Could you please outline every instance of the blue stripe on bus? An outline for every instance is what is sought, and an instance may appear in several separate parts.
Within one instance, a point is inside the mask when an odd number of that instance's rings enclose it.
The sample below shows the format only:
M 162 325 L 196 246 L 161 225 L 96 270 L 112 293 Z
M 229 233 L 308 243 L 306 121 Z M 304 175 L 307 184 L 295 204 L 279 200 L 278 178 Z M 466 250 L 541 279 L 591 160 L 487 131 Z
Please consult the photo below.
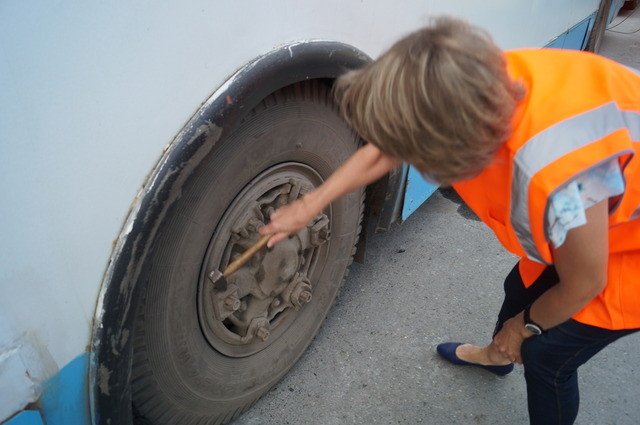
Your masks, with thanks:
M 596 14 L 594 13 L 565 32 L 550 42 L 544 47 L 578 50 L 584 49 L 587 43 L 589 34 L 595 21 Z
M 84 353 L 75 358 L 44 384 L 42 393 L 39 402 L 42 415 L 47 425 L 87 425 L 91 423 L 90 418 L 88 394 L 88 379 L 89 353 Z
M 411 214 L 427 199 L 434 193 L 438 186 L 425 180 L 419 172 L 412 166 L 409 169 L 405 193 L 404 203 L 402 211 L 402 220 L 404 220 Z
M 38 411 L 28 410 L 29 411 L 24 411 L 15 416 L 6 422 L 4 422 L 4 425 L 43 425 L 42 419 Z

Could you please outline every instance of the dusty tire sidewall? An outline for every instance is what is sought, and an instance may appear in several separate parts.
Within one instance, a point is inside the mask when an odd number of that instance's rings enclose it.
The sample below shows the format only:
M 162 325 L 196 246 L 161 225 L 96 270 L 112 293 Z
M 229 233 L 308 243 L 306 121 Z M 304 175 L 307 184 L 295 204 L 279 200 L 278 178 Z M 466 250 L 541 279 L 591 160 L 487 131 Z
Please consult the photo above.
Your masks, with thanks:
M 264 350 L 246 358 L 229 358 L 213 350 L 201 333 L 196 307 L 197 287 L 203 259 L 215 227 L 233 198 L 260 172 L 280 163 L 293 161 L 309 165 L 325 179 L 356 150 L 357 141 L 332 105 L 314 100 L 287 99 L 283 97 L 279 103 L 265 104 L 247 118 L 239 129 L 219 145 L 201 164 L 183 186 L 181 198 L 170 210 L 158 236 L 149 270 L 144 315 L 144 344 L 150 369 L 163 397 L 179 410 L 187 408 L 190 415 L 210 415 L 212 411 L 221 413 L 249 404 L 280 379 L 304 351 L 313 338 L 332 303 L 351 258 L 359 227 L 362 201 L 359 192 L 346 196 L 331 205 L 331 227 L 332 235 L 323 266 L 317 267 L 313 301 L 299 312 L 295 323 L 277 340 Z

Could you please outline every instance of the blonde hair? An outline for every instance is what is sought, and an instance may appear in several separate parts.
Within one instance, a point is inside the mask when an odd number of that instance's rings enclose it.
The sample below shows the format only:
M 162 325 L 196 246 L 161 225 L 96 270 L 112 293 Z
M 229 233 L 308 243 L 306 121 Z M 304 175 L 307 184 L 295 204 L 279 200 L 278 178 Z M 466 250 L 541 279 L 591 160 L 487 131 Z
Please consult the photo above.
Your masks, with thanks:
M 485 31 L 454 18 L 442 17 L 433 20 L 430 26 L 415 32 L 397 42 L 377 60 L 361 69 L 352 71 L 339 78 L 334 87 L 335 96 L 346 120 L 365 140 L 377 146 L 382 152 L 410 163 L 429 178 L 441 184 L 446 184 L 476 176 L 487 165 L 510 134 L 511 118 L 516 105 L 523 93 L 521 86 L 511 81 L 507 74 L 504 55 Z

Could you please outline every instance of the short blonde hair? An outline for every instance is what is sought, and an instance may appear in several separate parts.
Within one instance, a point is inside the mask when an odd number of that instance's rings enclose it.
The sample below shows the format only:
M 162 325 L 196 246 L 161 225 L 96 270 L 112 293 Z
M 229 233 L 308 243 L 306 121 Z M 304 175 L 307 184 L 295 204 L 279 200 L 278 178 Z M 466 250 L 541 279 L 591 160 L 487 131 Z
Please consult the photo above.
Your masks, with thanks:
M 430 26 L 413 33 L 397 42 L 377 60 L 361 69 L 352 71 L 339 78 L 334 87 L 336 98 L 347 121 L 365 140 L 374 144 L 384 153 L 411 163 L 429 178 L 441 184 L 446 184 L 476 176 L 487 165 L 511 133 L 511 118 L 517 102 L 522 96 L 522 87 L 508 78 L 504 55 L 486 32 L 463 21 L 448 17 L 441 17 L 433 20 Z

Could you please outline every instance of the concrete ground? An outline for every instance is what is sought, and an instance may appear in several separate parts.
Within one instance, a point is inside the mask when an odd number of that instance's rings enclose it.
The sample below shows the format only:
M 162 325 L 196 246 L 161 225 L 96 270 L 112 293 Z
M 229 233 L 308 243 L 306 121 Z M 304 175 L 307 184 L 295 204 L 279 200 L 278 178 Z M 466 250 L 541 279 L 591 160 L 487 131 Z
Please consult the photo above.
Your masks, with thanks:
M 401 226 L 388 233 L 369 236 L 366 265 L 355 264 L 344 288 L 312 345 L 284 379 L 233 424 L 240 425 L 297 424 L 527 424 L 526 394 L 522 366 L 504 378 L 498 378 L 484 371 L 450 366 L 436 356 L 435 346 L 442 341 L 455 340 L 483 343 L 489 340 L 501 299 L 503 278 L 517 260 L 504 252 L 487 228 L 473 219 L 453 202 L 437 193 Z M 581 408 L 577 424 L 640 424 L 640 333 L 613 344 L 580 369 Z M 633 15 L 625 11 L 613 24 L 626 20 L 607 33 L 600 53 L 640 69 L 640 31 L 640 7 Z

